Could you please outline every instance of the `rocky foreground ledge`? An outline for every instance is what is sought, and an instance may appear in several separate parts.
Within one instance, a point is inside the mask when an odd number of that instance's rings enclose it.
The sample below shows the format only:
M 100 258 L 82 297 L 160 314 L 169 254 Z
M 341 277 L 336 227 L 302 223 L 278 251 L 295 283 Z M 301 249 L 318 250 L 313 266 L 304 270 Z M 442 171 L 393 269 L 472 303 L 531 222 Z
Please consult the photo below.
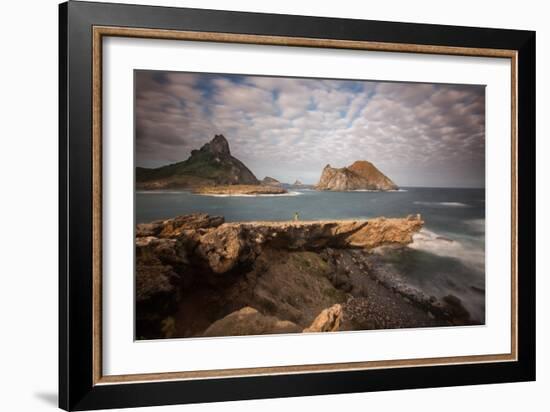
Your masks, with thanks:
M 205 336 L 229 336 L 274 333 L 305 332 L 427 326 L 455 323 L 456 313 L 461 314 L 460 302 L 451 304 L 424 297 L 415 304 L 409 289 L 403 296 L 389 285 L 381 283 L 369 269 L 369 250 L 383 246 L 404 246 L 412 242 L 414 234 L 422 228 L 423 222 L 420 216 L 387 219 L 279 222 L 253 222 L 225 223 L 223 217 L 204 214 L 193 214 L 136 226 L 136 271 L 137 339 L 151 338 Z

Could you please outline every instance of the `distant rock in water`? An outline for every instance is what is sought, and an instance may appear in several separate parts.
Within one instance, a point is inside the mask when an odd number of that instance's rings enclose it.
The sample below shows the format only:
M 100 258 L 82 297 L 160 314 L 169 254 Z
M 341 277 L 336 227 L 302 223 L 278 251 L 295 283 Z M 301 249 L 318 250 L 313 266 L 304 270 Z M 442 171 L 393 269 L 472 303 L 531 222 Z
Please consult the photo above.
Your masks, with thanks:
M 136 188 L 150 190 L 172 188 L 191 188 L 203 186 L 244 184 L 245 185 L 258 185 L 259 181 L 251 171 L 239 160 L 231 155 L 229 144 L 225 137 L 221 134 L 215 136 L 211 141 L 205 144 L 198 150 L 193 150 L 187 160 L 153 169 L 137 167 L 136 172 Z
M 276 179 L 272 178 L 273 177 L 266 176 L 261 182 L 262 185 L 275 186 L 282 186 L 282 183 Z
M 300 180 L 296 180 L 293 185 L 294 186 L 303 186 L 303 184 Z
M 334 168 L 328 165 L 323 169 L 321 177 L 318 183 L 315 187 L 319 190 L 348 191 L 351 190 L 379 190 L 383 191 L 392 190 L 397 190 L 398 186 L 390 179 L 374 166 L 371 162 L 362 160 L 354 162 L 351 166 L 341 168 Z

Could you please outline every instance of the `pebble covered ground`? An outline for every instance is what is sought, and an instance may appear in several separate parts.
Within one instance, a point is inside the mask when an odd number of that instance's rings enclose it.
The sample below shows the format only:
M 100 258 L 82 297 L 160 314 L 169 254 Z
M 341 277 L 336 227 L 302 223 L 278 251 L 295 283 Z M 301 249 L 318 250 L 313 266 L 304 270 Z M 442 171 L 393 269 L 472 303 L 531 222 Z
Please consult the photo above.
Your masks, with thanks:
M 347 292 L 347 301 L 343 304 L 344 318 L 340 330 L 363 330 L 444 326 L 450 324 L 446 321 L 436 319 L 433 315 L 399 293 L 381 283 L 369 266 L 367 253 L 357 250 L 336 250 L 328 249 L 324 257 L 333 263 L 338 269 L 331 279 L 336 286 Z

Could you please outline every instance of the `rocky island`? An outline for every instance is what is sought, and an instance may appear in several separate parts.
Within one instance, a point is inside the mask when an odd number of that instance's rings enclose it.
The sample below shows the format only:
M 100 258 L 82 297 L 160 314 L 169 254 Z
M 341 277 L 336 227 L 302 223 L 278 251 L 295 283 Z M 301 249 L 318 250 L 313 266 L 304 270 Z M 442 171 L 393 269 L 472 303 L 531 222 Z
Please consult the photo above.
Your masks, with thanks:
M 136 231 L 136 338 L 141 339 L 204 336 L 227 336 L 298 332 L 315 332 L 469 324 L 469 314 L 453 294 L 438 300 L 379 273 L 377 269 L 376 250 L 382 247 L 406 247 L 424 224 L 420 216 L 409 216 L 405 218 L 358 220 L 259 222 L 225 222 L 223 217 L 197 213 L 138 225 Z
M 389 178 L 386 176 L 370 162 L 363 160 L 354 162 L 351 166 L 340 168 L 332 168 L 330 164 L 326 165 L 322 172 L 321 178 L 315 187 L 318 190 L 347 191 L 356 190 L 375 190 L 382 191 L 397 190 L 398 186 Z
M 263 185 L 274 186 L 282 186 L 282 183 L 278 180 L 274 178 L 267 176 L 261 181 L 262 186 Z
M 198 150 L 193 150 L 188 160 L 153 169 L 136 167 L 136 188 L 144 190 L 175 189 L 186 189 L 204 186 L 231 185 L 261 185 L 254 174 L 239 160 L 231 155 L 229 144 L 226 138 L 221 134 L 215 136 L 211 141 L 205 144 Z
M 184 161 L 154 169 L 136 167 L 136 188 L 142 190 L 185 189 L 197 194 L 210 195 L 225 195 L 229 196 L 246 195 L 270 195 L 287 193 L 280 182 L 270 177 L 266 177 L 260 182 L 253 173 L 239 160 L 231 155 L 229 144 L 225 137 L 221 134 L 215 136 L 211 141 L 205 144 L 198 150 L 193 150 L 190 157 Z
M 185 189 L 201 194 L 238 195 L 282 194 L 287 192 L 279 181 L 271 177 L 267 176 L 260 182 L 253 173 L 243 162 L 231 155 L 229 144 L 227 140 L 223 135 L 219 134 L 199 149 L 191 151 L 191 155 L 187 160 L 153 169 L 140 167 L 136 167 L 136 189 L 144 190 Z M 354 190 L 397 190 L 398 186 L 390 179 L 381 172 L 370 162 L 362 160 L 354 162 L 351 166 L 342 168 L 334 168 L 328 165 L 323 169 L 321 177 L 315 188 L 319 190 L 345 191 Z M 302 187 L 303 183 L 299 180 L 295 180 L 293 187 Z

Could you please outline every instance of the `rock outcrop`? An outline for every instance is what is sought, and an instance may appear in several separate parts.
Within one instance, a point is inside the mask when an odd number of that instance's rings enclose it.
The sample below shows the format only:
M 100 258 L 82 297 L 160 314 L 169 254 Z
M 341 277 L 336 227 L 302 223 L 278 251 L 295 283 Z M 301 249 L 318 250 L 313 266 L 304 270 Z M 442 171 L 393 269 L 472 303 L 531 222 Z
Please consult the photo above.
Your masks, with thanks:
M 385 245 L 406 245 L 412 241 L 412 237 L 424 224 L 419 216 L 390 219 L 278 222 L 253 222 L 225 223 L 223 218 L 200 213 L 136 225 L 136 328 L 138 337 L 151 338 L 166 336 L 194 336 L 203 334 L 215 322 L 247 306 L 254 308 L 259 314 L 244 313 L 236 314 L 209 331 L 207 336 L 214 336 L 222 330 L 241 330 L 239 326 L 228 326 L 233 322 L 247 324 L 247 334 L 259 333 L 259 329 L 276 333 L 295 326 L 284 322 L 292 322 L 300 330 L 307 328 L 336 328 L 336 317 L 326 313 L 323 317 L 326 321 L 313 322 L 323 310 L 345 300 L 345 290 L 339 269 L 322 256 L 326 248 L 366 250 Z M 185 322 L 172 321 L 185 317 Z M 187 323 L 186 329 L 182 329 L 181 323 Z M 334 307 L 330 313 L 337 314 Z
M 138 224 L 136 230 L 136 244 L 140 243 L 140 238 L 151 236 L 163 238 L 175 238 L 199 231 L 199 229 L 206 229 L 218 227 L 225 222 L 224 218 L 220 216 L 210 216 L 205 213 L 195 213 L 193 214 L 180 216 L 170 219 L 162 220 L 158 220 L 148 223 Z
M 278 186 L 276 187 L 282 186 L 282 183 L 276 179 L 268 176 L 266 176 L 261 182 L 262 185 L 273 186 Z
M 303 330 L 304 333 L 321 332 L 332 332 L 340 330 L 340 325 L 342 321 L 343 316 L 343 312 L 341 304 L 336 304 L 331 307 L 323 310 L 315 319 L 311 325 L 307 328 Z
M 288 191 L 280 186 L 274 185 L 263 185 L 234 185 L 212 186 L 207 186 L 194 189 L 193 192 L 198 194 L 209 195 L 225 195 L 229 196 L 242 195 L 249 195 L 284 194 Z
M 253 261 L 265 247 L 288 250 L 320 250 L 327 247 L 338 248 L 363 248 L 370 249 L 385 245 L 404 245 L 412 242 L 414 234 L 422 228 L 423 222 L 419 216 L 410 216 L 406 218 L 378 218 L 367 220 L 305 221 L 221 223 L 223 218 L 200 217 L 200 221 L 206 220 L 210 225 L 212 221 L 220 224 L 197 233 L 194 254 L 198 258 L 214 273 L 222 274 L 232 269 L 238 264 Z M 181 223 L 173 223 L 171 219 L 162 223 L 166 228 L 160 234 L 169 233 L 170 238 L 179 235 L 187 238 L 190 234 L 181 229 Z M 178 217 L 175 222 L 183 221 L 188 225 L 190 220 L 186 217 Z M 144 231 L 138 224 L 138 234 Z
M 329 165 L 325 166 L 323 170 L 319 181 L 315 188 L 319 190 L 345 191 L 356 190 L 378 190 L 382 191 L 393 190 L 397 190 L 398 186 L 390 179 L 377 169 L 371 162 L 365 161 L 356 161 L 351 166 L 342 168 L 334 168 Z
M 294 183 L 293 186 L 302 186 L 304 185 L 301 181 L 297 179 Z
M 270 334 L 291 333 L 300 332 L 301 330 L 295 323 L 285 320 L 281 320 L 273 316 L 267 316 L 262 314 L 252 307 L 245 307 L 228 315 L 209 326 L 203 334 L 204 337 L 225 336 L 231 336 L 254 335 Z
M 148 190 L 175 188 L 193 188 L 202 186 L 243 184 L 248 185 L 259 185 L 259 181 L 251 171 L 239 160 L 231 155 L 229 144 L 225 137 L 221 134 L 215 136 L 211 141 L 205 144 L 198 150 L 193 150 L 187 160 L 153 169 L 136 167 L 136 188 Z
M 139 327 L 137 331 L 137 338 L 154 337 L 163 326 L 163 321 L 176 311 L 179 301 L 181 285 L 186 283 L 184 270 L 185 254 L 174 239 L 169 239 L 147 236 L 136 239 L 136 263 L 135 282 L 136 292 L 135 296 L 136 302 L 136 320 Z

